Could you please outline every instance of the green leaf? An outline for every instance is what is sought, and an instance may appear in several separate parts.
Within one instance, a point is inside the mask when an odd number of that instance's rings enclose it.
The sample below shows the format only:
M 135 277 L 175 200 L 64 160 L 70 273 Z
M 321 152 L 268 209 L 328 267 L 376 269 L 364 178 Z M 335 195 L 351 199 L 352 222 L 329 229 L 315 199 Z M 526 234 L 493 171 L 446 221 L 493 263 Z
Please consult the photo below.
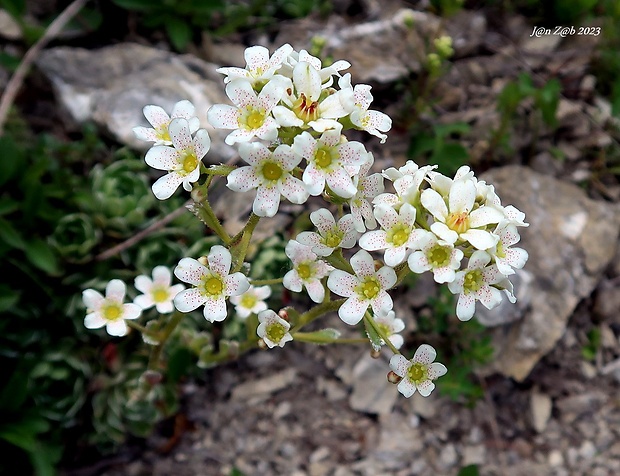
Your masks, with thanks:
M 375 330 L 372 325 L 368 324 L 368 320 L 364 317 L 364 324 L 367 336 L 369 339 L 372 346 L 374 350 L 378 351 L 384 343 L 383 339 L 379 335 Z
M 19 202 L 6 197 L 0 199 L 0 216 L 9 214 L 19 209 Z
M 478 467 L 476 464 L 472 464 L 464 467 L 459 470 L 458 476 L 479 476 L 479 472 Z
M 432 162 L 438 166 L 438 171 L 447 175 L 452 175 L 461 166 L 467 163 L 469 159 L 469 155 L 466 148 L 457 143 L 444 143 L 442 147 L 435 151 L 428 161 Z
M 11 72 L 15 71 L 19 65 L 21 61 L 18 57 L 12 55 L 5 52 L 0 52 L 0 66 L 2 66 Z
M 144 11 L 154 10 L 158 8 L 157 2 L 155 2 L 152 0 L 113 0 L 113 3 L 127 10 Z
M 423 133 L 412 138 L 410 146 L 408 152 L 408 157 L 414 159 L 419 157 L 435 149 L 436 138 L 429 134 Z
M 168 361 L 168 370 L 167 374 L 171 381 L 178 382 L 182 376 L 187 375 L 189 367 L 193 364 L 194 359 L 189 349 L 181 347 L 175 350 L 170 357 Z
M 518 85 L 513 82 L 509 82 L 504 88 L 498 96 L 497 105 L 498 110 L 504 115 L 511 116 L 516 110 L 519 104 L 524 97 Z
M 190 26 L 182 19 L 175 17 L 170 17 L 166 23 L 165 26 L 167 33 L 175 49 L 182 51 L 184 50 L 190 41 L 192 36 L 192 31 Z
M 23 154 L 22 152 L 11 138 L 5 136 L 0 138 L 0 149 L 2 152 L 2 160 L 0 160 L 0 186 L 9 181 L 14 176 L 20 165 L 24 166 Z
M 462 122 L 455 122 L 457 123 L 443 124 L 438 124 L 434 125 L 433 129 L 435 133 L 438 137 L 444 138 L 456 133 L 460 134 L 464 134 L 470 131 L 471 129 L 470 125 L 466 123 Z
M 4 9 L 13 17 L 20 22 L 22 17 L 26 14 L 26 0 L 0 0 L 0 7 Z
M 43 271 L 51 275 L 59 274 L 59 263 L 57 257 L 47 243 L 40 239 L 35 239 L 27 244 L 25 250 L 26 255 L 31 264 L 32 264 Z
M 561 83 L 556 79 L 552 79 L 542 88 L 538 92 L 535 99 L 536 106 L 540 109 L 545 123 L 550 126 L 553 126 L 557 124 L 556 113 L 559 101 L 561 89 Z
M 60 459 L 62 455 L 62 448 L 45 444 L 40 441 L 36 441 L 36 450 L 30 453 L 30 460 L 35 470 L 36 476 L 53 476 L 56 474 L 55 465 Z
M 0 218 L 0 239 L 7 244 L 14 248 L 20 249 L 24 249 L 25 243 L 19 232 L 15 229 L 11 223 L 4 219 Z

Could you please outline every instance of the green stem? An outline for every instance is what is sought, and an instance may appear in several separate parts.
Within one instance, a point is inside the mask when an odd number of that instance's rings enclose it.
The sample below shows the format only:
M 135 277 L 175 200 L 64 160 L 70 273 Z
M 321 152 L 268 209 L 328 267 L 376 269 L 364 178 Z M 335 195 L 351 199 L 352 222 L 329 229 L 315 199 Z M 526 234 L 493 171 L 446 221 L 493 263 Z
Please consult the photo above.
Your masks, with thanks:
M 226 362 L 232 360 L 234 360 L 250 350 L 257 347 L 258 337 L 253 338 L 255 339 L 245 341 L 240 344 L 237 353 L 233 356 L 226 352 L 222 352 L 219 354 L 214 356 L 209 359 L 208 363 L 214 363 L 214 364 Z
M 233 254 L 234 263 L 232 273 L 239 271 L 243 265 L 251 239 L 253 233 L 260 220 L 259 216 L 252 212 L 243 230 L 241 239 L 235 247 Z
M 351 344 L 368 343 L 368 339 L 364 338 L 338 338 L 334 339 L 325 337 L 326 338 L 318 338 L 314 335 L 309 335 L 305 333 L 301 332 L 296 332 L 291 334 L 294 341 L 298 341 L 319 344 Z
M 395 271 L 397 276 L 397 280 L 392 289 L 399 285 L 402 281 L 410 272 L 407 262 L 405 262 L 398 265 L 395 269 Z
M 325 302 L 314 307 L 309 310 L 301 315 L 296 326 L 292 330 L 291 328 L 291 333 L 295 332 L 301 328 L 305 325 L 311 322 L 321 316 L 328 313 L 337 311 L 340 307 L 346 300 L 345 298 L 333 301 Z
M 210 205 L 205 195 L 205 199 L 199 202 L 195 202 L 197 206 L 197 211 L 200 219 L 204 221 L 216 234 L 227 246 L 231 242 L 231 238 L 223 227 Z
M 385 343 L 392 351 L 395 354 L 400 354 L 399 350 L 391 343 L 383 331 L 382 331 L 368 311 L 364 314 L 364 319 L 367 324 L 368 325 L 373 328 L 373 329 L 381 338 Z
M 252 285 L 256 286 L 269 285 L 281 284 L 283 282 L 283 278 L 275 278 L 271 279 L 257 280 L 252 280 L 250 281 Z
M 343 257 L 342 249 L 338 248 L 331 255 L 324 258 L 328 263 L 336 268 L 350 273 L 351 274 L 355 275 L 355 273 L 349 262 Z
M 184 315 L 178 311 L 175 312 L 164 328 L 159 332 L 157 337 L 159 342 L 159 344 L 153 347 L 149 358 L 148 369 L 151 370 L 155 370 L 158 368 L 163 348 L 169 338 L 178 325 L 183 320 Z

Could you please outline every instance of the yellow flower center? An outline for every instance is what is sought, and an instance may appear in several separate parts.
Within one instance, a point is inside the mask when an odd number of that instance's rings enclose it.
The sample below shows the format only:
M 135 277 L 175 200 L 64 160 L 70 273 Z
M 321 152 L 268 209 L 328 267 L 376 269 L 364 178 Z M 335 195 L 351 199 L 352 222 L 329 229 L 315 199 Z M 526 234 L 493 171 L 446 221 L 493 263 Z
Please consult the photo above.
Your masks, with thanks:
M 482 270 L 478 269 L 468 271 L 465 275 L 464 278 L 463 288 L 466 293 L 473 292 L 477 292 L 481 288 L 484 283 L 482 272 Z
M 250 129 L 258 129 L 264 124 L 265 120 L 265 115 L 257 110 L 253 110 L 247 117 L 247 124 Z
M 263 167 L 262 170 L 263 175 L 267 180 L 272 181 L 276 181 L 280 179 L 283 175 L 283 171 L 280 165 L 276 163 L 272 162 L 266 162 Z
M 358 295 L 363 298 L 369 299 L 369 300 L 373 299 L 377 296 L 381 289 L 380 284 L 376 277 L 372 276 L 365 278 L 365 281 L 358 286 L 356 290 Z
M 300 263 L 296 268 L 297 272 L 299 276 L 302 280 L 306 280 L 312 276 L 312 269 L 310 264 L 308 263 Z
M 224 289 L 224 284 L 219 276 L 209 276 L 204 279 L 204 291 L 208 294 L 212 296 L 217 296 L 221 295 Z
M 413 382 L 417 385 L 423 381 L 428 380 L 428 370 L 427 366 L 421 363 L 417 362 L 411 365 L 408 370 L 407 375 L 408 379 Z
M 122 309 L 120 305 L 115 303 L 110 303 L 105 306 L 102 313 L 104 318 L 107 320 L 112 321 L 118 320 L 122 314 Z
M 459 234 L 466 232 L 470 228 L 469 221 L 469 213 L 466 211 L 458 213 L 451 213 L 448 217 L 446 221 L 446 225 L 452 230 Z
M 497 245 L 496 246 L 496 256 L 500 258 L 505 258 L 506 256 L 506 254 L 503 245 L 501 241 L 498 241 Z
M 240 298 L 240 303 L 241 307 L 243 307 L 247 309 L 251 309 L 255 306 L 258 301 L 257 297 L 255 295 L 251 294 L 245 294 Z
M 343 232 L 331 231 L 327 233 L 326 234 L 323 240 L 324 244 L 328 247 L 333 248 L 337 247 L 341 243 L 343 236 Z
M 387 232 L 386 240 L 391 243 L 396 247 L 401 246 L 407 242 L 409 238 L 410 232 L 405 226 L 404 224 L 398 224 Z
M 169 298 L 169 294 L 168 290 L 162 287 L 163 288 L 155 288 L 152 292 L 152 297 L 154 302 L 159 303 L 167 301 Z
M 271 324 L 267 326 L 266 331 L 266 336 L 273 342 L 278 343 L 283 338 L 287 331 L 284 325 L 278 322 Z
M 433 268 L 438 268 L 443 267 L 449 265 L 451 253 L 448 247 L 437 245 L 433 246 L 426 255 L 429 262 Z
M 304 93 L 301 93 L 298 99 L 294 102 L 293 106 L 293 110 L 299 119 L 300 119 L 307 123 L 318 119 L 319 116 L 318 111 L 318 101 L 311 101 L 307 99 Z
M 170 142 L 171 140 L 168 129 L 168 123 L 161 125 L 160 127 L 155 130 L 157 139 L 161 141 L 163 141 Z
M 320 168 L 324 169 L 328 167 L 332 164 L 333 160 L 332 155 L 329 150 L 325 149 L 318 149 L 315 155 L 315 164 Z
M 189 173 L 195 170 L 198 165 L 198 160 L 196 156 L 193 152 L 192 152 L 187 151 L 184 155 L 182 163 L 182 167 L 184 172 Z

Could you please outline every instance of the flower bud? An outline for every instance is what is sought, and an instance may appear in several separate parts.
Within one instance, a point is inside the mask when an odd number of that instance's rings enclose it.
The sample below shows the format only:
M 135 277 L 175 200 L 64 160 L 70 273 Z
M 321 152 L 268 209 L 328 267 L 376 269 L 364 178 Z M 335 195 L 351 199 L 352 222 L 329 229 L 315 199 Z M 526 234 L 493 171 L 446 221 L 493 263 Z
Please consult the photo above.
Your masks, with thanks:
M 262 338 L 258 340 L 258 347 L 262 350 L 266 350 L 268 347 L 264 340 Z
M 370 357 L 374 359 L 376 359 L 380 357 L 381 353 L 380 348 L 379 350 L 372 348 L 370 351 Z
M 402 379 L 402 377 L 398 376 L 395 372 L 391 371 L 387 374 L 387 381 L 393 384 L 399 384 Z
M 283 319 L 288 322 L 290 322 L 290 321 L 287 310 L 283 308 L 284 309 L 279 310 L 278 313 L 279 317 Z

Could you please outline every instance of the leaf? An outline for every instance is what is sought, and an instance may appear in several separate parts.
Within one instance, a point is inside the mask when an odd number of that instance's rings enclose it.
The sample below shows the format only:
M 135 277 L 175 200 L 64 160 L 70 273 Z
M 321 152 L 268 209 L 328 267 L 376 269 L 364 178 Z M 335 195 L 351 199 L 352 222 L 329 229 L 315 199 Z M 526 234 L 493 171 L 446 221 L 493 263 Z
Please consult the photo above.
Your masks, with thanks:
M 410 144 L 408 152 L 408 157 L 414 159 L 421 156 L 426 153 L 431 151 L 435 148 L 436 138 L 428 134 L 420 134 L 420 135 L 413 137 Z
M 0 218 L 0 239 L 7 244 L 14 248 L 20 249 L 24 249 L 25 243 L 19 232 L 15 229 L 11 223 L 4 219 Z
M 458 475 L 459 476 L 479 476 L 479 472 L 478 467 L 476 464 L 471 464 L 460 469 Z
M 464 134 L 470 131 L 471 128 L 470 125 L 464 122 L 455 122 L 457 123 L 445 124 L 437 124 L 432 127 L 436 135 L 437 136 L 443 138 L 447 137 L 455 133 Z
M 428 161 L 432 162 L 438 166 L 438 171 L 446 175 L 452 175 L 461 166 L 467 163 L 469 159 L 469 155 L 466 149 L 461 144 L 455 143 L 444 143 L 442 147 L 435 151 Z
M 186 22 L 179 18 L 171 16 L 165 24 L 166 31 L 175 49 L 182 51 L 184 50 L 190 41 L 192 36 L 192 31 L 190 26 Z
M 35 239 L 27 244 L 25 250 L 26 256 L 30 262 L 30 263 L 50 275 L 55 275 L 59 273 L 59 263 L 57 257 L 47 243 L 40 239 Z
M 0 7 L 4 9 L 13 17 L 18 21 L 22 21 L 21 17 L 25 16 L 26 10 L 26 0 L 0 0 Z
M 173 352 L 168 361 L 168 370 L 167 374 L 171 381 L 178 382 L 182 376 L 187 375 L 189 367 L 193 364 L 194 359 L 189 349 L 185 348 L 178 348 Z
M 23 165 L 23 154 L 22 152 L 11 138 L 5 136 L 0 138 L 0 149 L 2 152 L 2 160 L 0 160 L 0 186 L 9 181 L 14 176 L 20 165 Z
M 113 3 L 127 10 L 144 11 L 154 10 L 158 7 L 157 3 L 152 0 L 113 0 Z
M 369 324 L 366 318 L 364 320 L 364 324 L 367 336 L 369 339 L 372 346 L 375 351 L 379 351 L 384 343 L 383 339 L 379 335 L 375 330 L 372 325 Z

